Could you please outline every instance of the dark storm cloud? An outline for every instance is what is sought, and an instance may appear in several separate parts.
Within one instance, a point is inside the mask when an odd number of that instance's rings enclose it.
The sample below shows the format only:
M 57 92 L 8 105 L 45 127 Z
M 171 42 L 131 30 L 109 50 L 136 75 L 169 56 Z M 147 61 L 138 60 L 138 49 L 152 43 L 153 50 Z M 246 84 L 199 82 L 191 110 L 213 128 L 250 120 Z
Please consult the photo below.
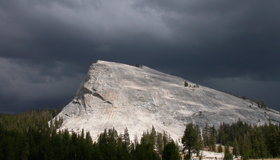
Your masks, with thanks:
M 243 94 L 249 97 L 269 100 L 272 107 L 277 108 L 280 103 L 274 95 L 279 95 L 280 71 L 279 61 L 280 43 L 280 20 L 279 1 L 226 1 L 218 0 L 214 1 L 154 0 L 142 0 L 138 1 L 130 0 L 50 0 L 46 1 L 20 0 L 11 1 L 3 0 L 0 4 L 0 71 L 1 75 L 0 80 L 1 110 L 7 112 L 12 111 L 16 112 L 35 107 L 40 103 L 56 105 L 59 107 L 70 100 L 87 71 L 90 64 L 95 62 L 99 59 L 130 64 L 140 63 L 165 72 L 178 75 L 194 82 L 221 90 L 226 90 Z M 14 106 L 10 109 L 3 109 L 3 106 Z M 270 91 L 272 96 L 267 96 Z
M 228 1 L 220 2 L 215 5 L 209 5 L 201 4 L 201 0 L 193 5 L 189 5 L 189 1 L 180 3 L 176 5 L 170 5 L 171 1 L 163 1 L 168 4 L 158 2 L 157 5 L 169 11 L 164 19 L 167 19 L 166 23 L 177 33 L 176 36 L 180 39 L 179 44 L 183 45 L 180 50 L 176 52 L 176 56 L 186 63 L 186 69 L 192 66 L 198 70 L 196 72 L 202 71 L 209 75 L 218 76 L 240 76 L 248 74 L 259 74 L 263 76 L 279 79 L 279 67 L 277 67 L 279 59 L 279 52 L 280 32 L 279 30 L 280 22 L 272 17 L 279 17 L 279 2 L 274 1 L 270 3 L 262 1 L 255 1 L 251 3 L 246 2 L 242 3 L 228 4 Z M 188 13 L 180 14 L 182 10 L 176 11 L 177 6 L 196 9 L 194 11 L 186 9 Z M 168 16 L 174 12 L 176 17 Z M 185 64 L 181 61 L 180 66 Z M 155 6 L 155 1 L 151 1 Z M 210 69 L 215 71 L 217 72 L 210 71 Z

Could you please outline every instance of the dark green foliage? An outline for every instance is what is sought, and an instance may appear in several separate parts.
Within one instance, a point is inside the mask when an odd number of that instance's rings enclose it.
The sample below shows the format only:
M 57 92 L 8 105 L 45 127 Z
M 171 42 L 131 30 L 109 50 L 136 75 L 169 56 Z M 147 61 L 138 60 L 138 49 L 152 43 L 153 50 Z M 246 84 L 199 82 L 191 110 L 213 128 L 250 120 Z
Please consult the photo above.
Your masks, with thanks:
M 240 154 L 244 159 L 255 158 L 255 159 L 260 158 L 265 158 L 276 157 L 280 155 L 279 142 L 279 138 L 280 138 L 279 134 L 280 130 L 279 130 L 278 126 L 272 124 L 256 127 L 258 126 L 253 127 L 245 123 L 239 121 L 231 125 L 225 124 L 221 125 L 218 131 L 218 138 L 217 142 L 225 145 L 228 143 L 229 145 L 234 147 L 233 153 L 236 155 Z
M 1 115 L 0 122 L 0 146 L 1 152 L 6 154 L 0 154 L 0 159 L 28 159 L 32 160 L 43 159 L 91 159 L 91 154 L 93 149 L 91 140 L 89 141 L 89 133 L 87 133 L 88 140 L 79 136 L 74 133 L 73 132 L 72 137 L 66 129 L 64 132 L 56 132 L 56 128 L 62 124 L 62 119 L 56 119 L 53 123 L 51 122 L 48 126 L 48 121 L 52 119 L 58 112 L 55 110 L 50 110 L 46 109 L 42 110 L 34 110 L 16 115 Z
M 31 128 L 35 130 L 45 130 L 49 128 L 48 123 L 49 119 L 50 120 L 60 112 L 54 109 L 47 109 L 41 110 L 43 109 L 38 109 L 36 110 L 32 110 L 25 113 L 21 113 L 17 115 L 4 114 L 0 114 L 0 123 L 4 128 L 8 130 L 8 131 L 13 130 L 23 133 L 24 132 L 26 132 Z M 63 122 L 63 120 L 61 119 L 57 119 L 56 122 L 56 128 L 54 124 L 50 124 L 54 129 L 59 127 Z
M 5 159 L 10 159 L 51 160 L 86 160 L 90 159 L 101 160 L 120 160 L 155 159 L 160 159 L 158 154 L 154 151 L 157 146 L 157 134 L 153 126 L 152 131 L 144 135 L 148 138 L 147 144 L 137 144 L 137 140 L 135 149 L 133 144 L 130 142 L 128 130 L 125 129 L 124 133 L 119 135 L 115 129 L 109 129 L 100 134 L 98 141 L 99 142 L 93 143 L 89 132 L 82 131 L 79 135 L 72 131 L 71 133 L 67 130 L 57 132 L 56 130 L 62 123 L 62 119 L 56 119 L 48 123 L 57 113 L 53 114 L 54 110 L 42 110 L 38 111 L 30 111 L 30 112 L 17 115 L 1 115 L 0 120 L 0 160 Z M 161 136 L 161 143 L 163 141 L 164 136 Z
M 203 133 L 204 145 L 209 147 L 211 151 L 215 151 L 216 145 L 215 146 L 217 132 L 214 126 L 210 127 L 209 127 L 207 123 L 204 129 L 203 128 Z
M 147 144 L 151 143 L 150 140 L 150 134 L 148 130 L 147 132 L 143 132 L 141 139 L 141 144 Z
M 142 65 L 137 63 L 135 66 L 138 67 L 140 67 L 141 69 Z
M 264 109 L 268 108 L 264 101 L 263 100 L 260 102 L 257 100 L 255 100 L 255 102 L 259 108 L 264 108 Z
M 267 106 L 263 100 L 262 100 L 261 104 L 261 108 L 265 108 L 266 110 Z
M 157 134 L 153 125 L 152 128 L 149 138 L 150 142 L 154 147 L 156 144 L 156 134 Z
M 279 155 L 280 155 L 279 144 L 279 132 L 280 132 L 278 127 L 270 123 L 266 128 L 267 129 L 265 133 L 267 149 L 273 157 L 275 157 Z
M 169 141 L 170 143 L 170 140 L 166 132 L 164 130 L 163 135 L 163 139 L 162 137 L 163 145 L 164 147 Z
M 163 138 L 163 134 L 162 133 L 158 133 L 157 136 L 157 145 L 159 147 L 157 147 L 159 155 L 160 153 L 161 155 L 164 148 Z
M 202 138 L 200 128 L 198 125 L 195 125 L 194 127 L 197 133 L 198 137 L 198 138 L 195 144 L 194 148 L 197 154 L 197 156 L 199 156 L 199 152 L 202 148 L 202 143 L 203 145 Z
M 188 85 L 187 81 L 185 81 L 184 86 L 187 87 Z
M 166 145 L 165 146 L 163 151 L 162 158 L 164 160 L 180 160 L 179 150 L 175 143 L 173 141 L 171 142 Z
M 268 107 L 262 99 L 261 103 L 258 99 L 254 100 L 250 100 L 252 103 L 253 106 L 254 101 L 259 108 L 267 109 Z M 248 100 L 248 97 L 244 95 L 241 97 L 241 98 L 245 100 Z M 223 92 L 231 95 L 233 94 L 230 92 L 231 93 Z M 236 96 L 237 97 L 238 97 L 237 93 Z
M 216 150 L 216 142 L 215 144 L 216 140 L 216 133 L 217 135 L 215 127 L 213 126 L 211 127 L 210 128 L 210 129 L 209 144 L 210 150 L 215 152 Z
M 260 102 L 257 100 L 255 101 L 258 107 L 260 108 Z
M 233 157 L 229 150 L 229 146 L 228 143 L 225 147 L 224 158 L 224 160 L 233 160 Z
M 124 133 L 119 135 L 115 129 L 109 129 L 100 134 L 98 141 L 93 143 L 89 133 L 82 130 L 81 134 L 72 133 L 67 130 L 56 132 L 56 129 L 63 123 L 63 119 L 57 119 L 48 123 L 58 112 L 57 110 L 35 110 L 16 115 L 10 115 L 2 114 L 0 117 L 0 160 L 5 159 L 28 159 L 33 160 L 65 159 L 69 160 L 84 159 L 110 160 L 119 159 L 129 160 L 148 159 L 160 159 L 158 155 L 162 155 L 163 159 L 176 158 L 178 149 L 166 132 L 160 133 L 155 131 L 154 126 L 150 131 L 144 132 L 141 138 L 141 144 L 139 144 L 136 136 L 134 143 L 130 142 L 128 129 L 125 129 Z M 241 155 L 243 159 L 252 159 L 278 157 L 280 156 L 280 131 L 278 125 L 271 124 L 262 126 L 252 126 L 239 121 L 232 124 L 221 124 L 217 131 L 215 127 L 206 125 L 203 130 L 202 139 L 200 132 L 200 128 L 190 123 L 186 127 L 182 140 L 183 146 L 191 152 L 197 152 L 203 147 L 208 147 L 213 151 L 216 142 L 226 146 L 225 155 L 229 160 L 232 155 L 227 151 L 230 145 L 234 147 L 233 152 L 234 155 Z
M 117 159 L 117 145 L 118 147 L 117 141 L 118 137 L 117 132 L 113 127 L 113 129 L 109 129 L 107 132 L 106 128 L 102 134 L 100 134 L 98 141 L 99 147 L 102 153 L 103 156 L 104 154 L 104 159 L 106 160 L 110 160 Z
M 127 127 L 124 132 L 123 139 L 123 144 L 126 149 L 130 151 L 131 149 L 130 139 Z
M 242 99 L 244 99 L 244 100 L 248 99 L 248 97 L 244 95 L 243 94 Z
M 219 144 L 218 151 L 219 153 L 223 152 L 222 146 L 220 145 Z
M 196 144 L 198 140 L 198 134 L 195 128 L 192 123 L 187 124 L 186 126 L 182 140 L 183 145 L 184 147 L 183 151 L 187 149 L 188 151 L 188 158 L 190 158 L 192 148 L 193 149 L 194 149 Z
M 149 131 L 145 132 L 143 132 L 141 139 L 141 144 L 152 144 L 153 148 L 158 151 L 159 154 L 162 154 L 163 149 L 166 144 L 172 141 L 172 140 L 169 135 L 165 132 L 161 133 L 160 132 L 156 132 L 154 127 L 152 125 L 152 129 L 149 133 Z
M 203 134 L 204 146 L 206 146 L 204 147 L 209 146 L 209 127 L 207 122 L 203 130 Z
M 136 149 L 134 153 L 133 154 L 136 160 L 160 160 L 159 155 L 155 152 L 151 143 L 147 144 L 138 144 L 136 147 Z
M 240 155 L 239 145 L 237 140 L 235 137 L 233 144 L 233 148 L 234 146 L 233 150 L 233 154 L 236 156 Z

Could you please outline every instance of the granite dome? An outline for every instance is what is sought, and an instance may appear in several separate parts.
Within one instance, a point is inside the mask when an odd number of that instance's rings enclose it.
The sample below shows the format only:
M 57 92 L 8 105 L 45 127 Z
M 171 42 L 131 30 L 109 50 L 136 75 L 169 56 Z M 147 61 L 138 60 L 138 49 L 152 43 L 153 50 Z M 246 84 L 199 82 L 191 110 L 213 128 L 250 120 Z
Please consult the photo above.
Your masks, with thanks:
M 275 123 L 280 123 L 280 112 L 270 109 L 264 109 L 258 108 L 256 104 L 248 100 L 244 100 L 240 98 L 209 88 L 199 85 L 195 87 L 196 84 L 179 77 L 166 74 L 152 69 L 145 66 L 137 67 L 129 65 L 111 62 L 99 61 L 91 65 L 87 75 L 80 85 L 78 90 L 72 101 L 56 116 L 63 117 L 64 121 L 60 129 L 68 129 L 79 133 L 83 129 L 90 132 L 95 141 L 98 135 L 106 128 L 115 128 L 119 133 L 123 133 L 124 129 L 127 127 L 132 140 L 136 134 L 140 138 L 143 131 L 150 130 L 153 125 L 156 130 L 161 132 L 166 131 L 174 140 L 182 138 L 186 123 L 192 122 L 202 127 L 206 124 L 218 126 L 222 123 L 232 123 L 239 120 L 252 124 L 262 125 L 269 122 L 269 118 Z M 188 84 L 188 88 L 184 86 L 186 80 Z

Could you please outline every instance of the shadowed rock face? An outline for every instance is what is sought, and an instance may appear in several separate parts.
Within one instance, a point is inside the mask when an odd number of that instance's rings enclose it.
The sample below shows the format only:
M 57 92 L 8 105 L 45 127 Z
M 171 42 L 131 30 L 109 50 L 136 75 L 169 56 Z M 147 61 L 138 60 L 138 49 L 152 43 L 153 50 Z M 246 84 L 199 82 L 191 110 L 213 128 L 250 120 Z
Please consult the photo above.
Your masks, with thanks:
M 195 84 L 188 81 L 189 86 L 185 88 L 184 84 L 186 80 L 178 77 L 162 73 L 144 66 L 138 67 L 112 62 L 99 61 L 91 65 L 87 75 L 81 84 L 74 98 L 58 115 L 58 117 L 63 117 L 64 123 L 60 129 L 67 129 L 71 131 L 79 132 L 83 129 L 90 132 L 95 141 L 98 135 L 106 128 L 115 128 L 119 133 L 123 133 L 124 129 L 127 127 L 132 140 L 136 134 L 140 138 L 143 131 L 150 130 L 153 125 L 157 131 L 161 132 L 165 131 L 170 134 L 172 138 L 176 140 L 182 137 L 186 124 L 192 122 L 202 127 L 207 123 L 212 126 L 218 127 L 222 123 L 232 123 L 240 120 L 248 123 L 260 125 L 269 122 L 269 118 L 276 123 L 280 123 L 280 112 L 270 109 L 265 110 L 258 108 L 256 104 L 249 101 L 238 98 L 206 87 L 200 86 L 194 88 Z

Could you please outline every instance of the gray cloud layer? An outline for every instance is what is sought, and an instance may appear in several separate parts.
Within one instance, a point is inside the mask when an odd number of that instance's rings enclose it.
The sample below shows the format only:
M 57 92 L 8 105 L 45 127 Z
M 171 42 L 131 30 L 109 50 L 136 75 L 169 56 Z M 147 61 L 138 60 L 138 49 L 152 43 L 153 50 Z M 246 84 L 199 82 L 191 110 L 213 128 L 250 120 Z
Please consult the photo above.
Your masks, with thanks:
M 280 70 L 279 60 L 280 42 L 280 14 L 280 1 L 226 1 L 218 0 L 212 1 L 192 0 L 188 1 L 154 0 L 60 0 L 37 1 L 31 0 L 16 0 L 12 1 L 4 0 L 0 2 L 0 82 L 0 112 L 17 112 L 33 108 L 42 108 L 47 107 L 58 108 L 66 104 L 73 96 L 79 84 L 85 75 L 90 64 L 100 59 L 131 64 L 140 63 L 165 72 L 178 75 L 200 84 L 241 95 L 246 95 L 252 99 L 264 99 L 269 106 L 279 110 Z

